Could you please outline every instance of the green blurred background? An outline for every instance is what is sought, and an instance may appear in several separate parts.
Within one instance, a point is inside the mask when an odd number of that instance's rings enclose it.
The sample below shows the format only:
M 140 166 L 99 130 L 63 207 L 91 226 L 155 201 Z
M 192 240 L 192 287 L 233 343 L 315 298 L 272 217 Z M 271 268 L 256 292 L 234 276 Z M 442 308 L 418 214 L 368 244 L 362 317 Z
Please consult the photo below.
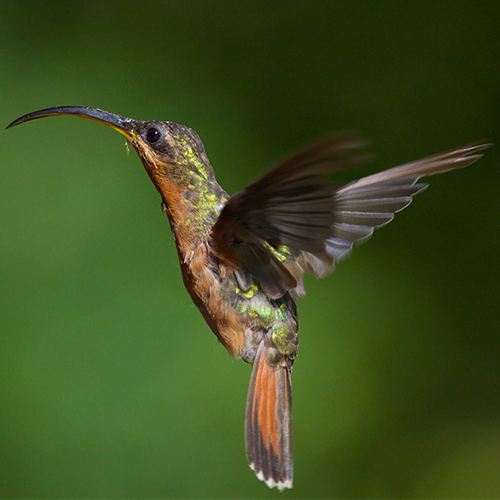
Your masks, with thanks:
M 301 345 L 294 372 L 295 488 L 280 495 L 257 480 L 246 465 L 243 437 L 244 408 L 250 367 L 232 359 L 218 343 L 183 289 L 176 252 L 159 198 L 134 151 L 127 157 L 122 136 L 98 123 L 67 117 L 33 122 L 1 133 L 0 260 L 0 493 L 1 497 L 142 498 L 500 497 L 500 245 L 499 154 L 497 145 L 471 168 L 431 179 L 431 188 L 324 281 L 308 280 L 308 296 L 300 303 Z M 183 123 L 199 131 L 222 185 L 233 194 L 287 154 L 334 130 L 359 130 L 371 139 L 375 160 L 357 171 L 359 176 L 483 138 L 500 142 L 500 2 L 494 1 L 349 2 L 345 1 L 259 2 L 3 1 L 0 5 L 0 116 L 4 127 L 23 113 L 58 105 L 89 105 L 139 119 L 164 119 Z

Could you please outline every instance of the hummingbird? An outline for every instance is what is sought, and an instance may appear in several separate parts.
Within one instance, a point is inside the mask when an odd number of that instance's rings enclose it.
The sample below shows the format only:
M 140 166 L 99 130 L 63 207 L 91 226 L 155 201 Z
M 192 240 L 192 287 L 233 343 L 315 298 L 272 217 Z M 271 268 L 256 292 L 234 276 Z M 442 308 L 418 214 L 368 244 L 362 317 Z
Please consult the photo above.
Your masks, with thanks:
M 489 144 L 478 142 L 396 167 L 350 182 L 333 182 L 328 175 L 353 167 L 366 159 L 362 151 L 366 141 L 351 133 L 332 135 L 286 159 L 237 194 L 229 196 L 218 183 L 201 139 L 195 131 L 183 125 L 166 121 L 141 121 L 91 107 L 65 106 L 36 111 L 16 119 L 7 128 L 38 118 L 60 115 L 72 115 L 101 122 L 122 133 L 138 154 L 151 180 L 161 196 L 163 209 L 168 217 L 178 254 L 184 284 L 191 298 L 218 339 L 231 355 L 252 365 L 245 415 L 245 440 L 248 463 L 259 479 L 281 491 L 293 486 L 292 401 L 291 372 L 298 349 L 298 322 L 295 300 L 305 296 L 304 272 L 322 278 L 333 270 L 335 265 L 351 253 L 353 246 L 368 239 L 376 229 L 389 223 L 396 213 L 408 206 L 414 196 L 427 188 L 420 178 L 468 166 L 478 160 Z

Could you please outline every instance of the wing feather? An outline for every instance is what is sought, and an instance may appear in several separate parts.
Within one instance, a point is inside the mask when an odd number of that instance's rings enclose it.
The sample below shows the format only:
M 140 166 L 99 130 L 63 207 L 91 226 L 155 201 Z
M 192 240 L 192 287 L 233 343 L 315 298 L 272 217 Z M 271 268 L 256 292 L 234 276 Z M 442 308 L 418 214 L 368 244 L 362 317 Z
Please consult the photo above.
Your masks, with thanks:
M 343 185 L 325 181 L 326 175 L 354 166 L 367 158 L 360 151 L 364 141 L 351 135 L 345 134 L 327 139 L 292 156 L 229 200 L 215 225 L 212 233 L 213 245 L 219 255 L 233 263 L 239 286 L 249 288 L 255 279 L 272 300 L 281 297 L 289 290 L 295 298 L 304 296 L 303 273 L 308 272 L 321 278 L 332 271 L 335 264 L 350 254 L 354 244 L 366 241 L 375 229 L 389 223 L 396 213 L 408 206 L 414 196 L 427 188 L 427 184 L 417 182 L 420 178 L 471 165 L 483 155 L 477 154 L 491 145 L 475 143 L 386 170 Z

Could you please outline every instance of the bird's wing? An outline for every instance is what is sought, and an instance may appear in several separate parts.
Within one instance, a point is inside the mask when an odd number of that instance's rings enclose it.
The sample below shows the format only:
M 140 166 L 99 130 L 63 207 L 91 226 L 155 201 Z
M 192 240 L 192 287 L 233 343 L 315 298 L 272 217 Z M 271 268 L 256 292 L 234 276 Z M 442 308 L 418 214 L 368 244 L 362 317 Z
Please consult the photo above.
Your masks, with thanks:
M 410 204 L 412 197 L 425 189 L 428 184 L 418 183 L 419 178 L 471 165 L 483 155 L 477 154 L 490 144 L 474 143 L 381 172 L 341 186 L 325 181 L 325 176 L 359 163 L 366 158 L 359 152 L 364 143 L 348 134 L 327 139 L 292 156 L 230 199 L 223 209 L 212 231 L 213 245 L 217 253 L 233 264 L 240 288 L 248 289 L 255 279 L 271 299 L 279 298 L 289 291 L 297 298 L 304 296 L 303 273 L 309 272 L 320 278 L 332 271 L 335 264 L 350 253 L 354 244 L 366 241 L 375 229 L 390 222 L 396 213 Z

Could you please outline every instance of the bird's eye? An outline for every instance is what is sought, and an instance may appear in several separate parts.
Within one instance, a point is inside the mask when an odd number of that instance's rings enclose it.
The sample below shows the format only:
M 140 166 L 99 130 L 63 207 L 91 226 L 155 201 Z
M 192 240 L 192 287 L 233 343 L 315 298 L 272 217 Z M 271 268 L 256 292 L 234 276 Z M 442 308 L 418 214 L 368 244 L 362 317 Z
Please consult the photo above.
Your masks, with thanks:
M 146 138 L 149 143 L 155 143 L 160 139 L 161 135 L 160 131 L 156 128 L 152 127 L 148 129 L 146 134 Z

